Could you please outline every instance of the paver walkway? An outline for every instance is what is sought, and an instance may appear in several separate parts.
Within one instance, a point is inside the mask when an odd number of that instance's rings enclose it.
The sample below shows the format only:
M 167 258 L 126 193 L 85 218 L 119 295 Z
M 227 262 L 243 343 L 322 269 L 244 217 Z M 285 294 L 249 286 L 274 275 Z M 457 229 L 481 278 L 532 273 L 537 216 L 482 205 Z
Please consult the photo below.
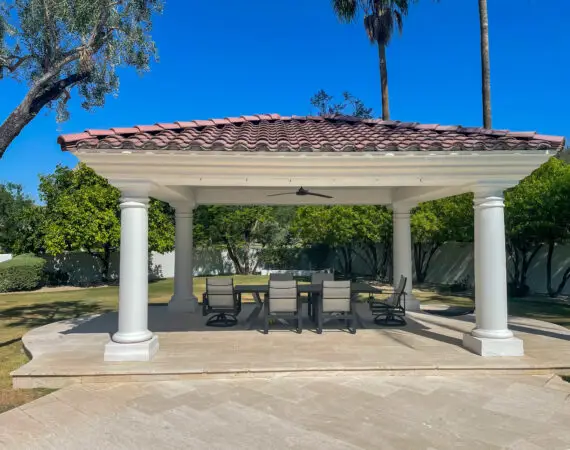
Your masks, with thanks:
M 0 447 L 13 450 L 54 449 L 284 449 L 469 449 L 570 449 L 570 385 L 554 376 L 495 376 L 491 377 L 439 376 L 394 376 L 390 377 L 345 375 L 319 378 L 297 378 L 277 377 L 258 379 L 168 381 L 149 383 L 78 384 L 63 389 L 29 404 L 0 415 Z
M 525 357 L 484 358 L 467 351 L 462 344 L 463 334 L 473 329 L 474 316 L 451 318 L 419 313 L 407 313 L 408 326 L 400 328 L 381 328 L 375 325 L 366 304 L 360 305 L 363 327 L 354 335 L 334 329 L 337 324 L 331 323 L 331 328 L 319 335 L 309 328 L 300 335 L 274 325 L 267 336 L 256 330 L 243 330 L 243 322 L 230 329 L 213 329 L 204 325 L 206 319 L 200 314 L 172 314 L 164 307 L 149 307 L 149 328 L 159 336 L 160 350 L 150 362 L 130 362 L 112 363 L 103 361 L 104 347 L 117 325 L 116 312 L 93 318 L 84 318 L 50 324 L 30 331 L 23 338 L 24 344 L 33 357 L 31 361 L 13 372 L 15 386 L 22 388 L 43 386 L 57 388 L 73 383 L 176 380 L 201 377 L 205 374 L 256 375 L 272 372 L 296 372 L 300 373 L 330 371 L 375 371 L 391 374 L 421 370 L 424 375 L 437 375 L 436 371 L 461 371 L 469 375 L 476 371 L 544 373 L 570 372 L 570 331 L 554 324 L 517 317 L 510 318 L 510 327 L 525 343 Z

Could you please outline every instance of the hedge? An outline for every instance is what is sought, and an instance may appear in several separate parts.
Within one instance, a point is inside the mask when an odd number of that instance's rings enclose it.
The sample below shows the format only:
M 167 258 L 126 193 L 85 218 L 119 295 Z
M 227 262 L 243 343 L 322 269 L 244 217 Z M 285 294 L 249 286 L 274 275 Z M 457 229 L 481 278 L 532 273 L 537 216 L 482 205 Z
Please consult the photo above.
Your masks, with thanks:
M 44 268 L 46 261 L 42 258 L 27 254 L 17 256 L 10 260 L 0 263 L 0 292 L 24 291 L 37 289 L 43 285 L 44 277 Z

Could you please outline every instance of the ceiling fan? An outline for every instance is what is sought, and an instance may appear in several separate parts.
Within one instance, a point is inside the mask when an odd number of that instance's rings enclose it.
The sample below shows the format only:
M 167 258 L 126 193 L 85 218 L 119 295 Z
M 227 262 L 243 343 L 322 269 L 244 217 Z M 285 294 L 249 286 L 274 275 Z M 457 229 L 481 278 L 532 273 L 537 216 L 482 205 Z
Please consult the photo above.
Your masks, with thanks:
M 301 186 L 297 191 L 293 192 L 288 192 L 273 194 L 268 194 L 269 197 L 279 196 L 286 195 L 309 196 L 315 196 L 319 197 L 332 199 L 333 197 L 329 195 L 318 193 L 308 191 L 310 190 L 305 189 Z

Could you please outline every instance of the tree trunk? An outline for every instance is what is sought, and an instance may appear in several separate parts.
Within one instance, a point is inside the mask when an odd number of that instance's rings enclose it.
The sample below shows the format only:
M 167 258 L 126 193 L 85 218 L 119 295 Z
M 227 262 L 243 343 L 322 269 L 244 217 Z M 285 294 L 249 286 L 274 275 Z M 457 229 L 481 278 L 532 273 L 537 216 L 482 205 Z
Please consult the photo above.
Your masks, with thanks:
M 552 288 L 552 255 L 553 257 L 555 243 L 551 241 L 548 244 L 548 248 L 546 265 L 547 291 L 550 296 L 553 297 L 555 296 L 554 292 Z
M 104 248 L 102 260 L 103 264 L 103 282 L 108 283 L 109 279 L 110 261 L 111 255 L 111 251 L 110 246 L 106 245 L 105 244 Z
M 547 290 L 550 297 L 557 297 L 563 290 L 565 286 L 570 278 L 570 267 L 567 268 L 563 274 L 561 280 L 556 289 L 552 289 L 552 259 L 555 249 L 555 242 L 549 242 L 548 247 L 548 251 L 546 265 L 547 286 Z
M 380 77 L 381 91 L 382 113 L 382 120 L 390 120 L 389 100 L 388 83 L 388 77 L 386 57 L 386 45 L 384 44 L 378 43 L 379 57 L 379 65 Z
M 484 128 L 488 129 L 492 128 L 491 101 L 490 61 L 489 40 L 489 30 L 488 17 L 487 0 L 479 0 L 479 6 L 481 50 L 482 87 L 483 118 Z
M 225 240 L 226 246 L 227 252 L 228 250 L 228 255 L 232 261 L 234 265 L 237 274 L 244 274 L 243 266 L 238 257 L 231 244 L 228 240 Z
M 46 105 L 52 101 L 57 99 L 65 90 L 88 77 L 88 73 L 72 74 L 66 78 L 52 82 L 47 81 L 43 84 L 33 86 L 28 92 L 20 104 L 12 112 L 0 126 L 0 160 L 10 144 L 20 133 L 25 127 L 41 110 Z

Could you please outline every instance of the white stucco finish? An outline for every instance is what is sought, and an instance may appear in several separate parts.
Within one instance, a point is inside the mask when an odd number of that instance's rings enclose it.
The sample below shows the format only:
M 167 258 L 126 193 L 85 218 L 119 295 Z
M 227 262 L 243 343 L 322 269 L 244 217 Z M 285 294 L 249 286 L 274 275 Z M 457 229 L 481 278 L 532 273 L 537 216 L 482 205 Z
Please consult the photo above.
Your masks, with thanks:
M 146 190 L 146 194 L 174 205 L 180 212 L 177 216 L 176 286 L 171 307 L 191 311 L 195 306 L 191 293 L 192 256 L 191 245 L 191 208 L 200 204 L 309 205 L 313 204 L 390 205 L 394 208 L 394 274 L 408 276 L 407 292 L 411 293 L 412 270 L 409 207 L 418 203 L 472 191 L 477 192 L 476 215 L 476 239 L 477 329 L 465 337 L 465 346 L 482 355 L 499 354 L 507 355 L 520 353 L 506 324 L 506 282 L 504 246 L 504 222 L 502 202 L 496 199 L 504 189 L 514 185 L 547 160 L 553 154 L 543 150 L 516 151 L 352 152 L 261 152 L 136 150 L 99 149 L 95 151 L 77 149 L 73 154 L 119 188 Z M 126 267 L 144 248 L 146 265 L 146 208 L 124 208 L 122 217 L 126 243 L 121 245 L 121 291 L 119 329 L 110 345 L 150 341 L 152 335 L 146 328 L 146 310 L 141 304 L 147 300 L 146 266 L 144 282 L 139 264 Z M 295 191 L 300 187 L 331 195 L 331 199 L 307 196 L 268 196 L 286 191 Z M 414 309 L 418 306 L 408 297 L 408 309 Z M 131 210 L 145 213 L 126 213 Z
M 413 286 L 412 251 L 412 244 L 410 218 L 410 205 L 406 205 L 394 204 L 393 209 L 393 279 L 395 288 L 399 282 L 400 276 L 406 277 L 405 295 L 406 309 L 413 311 L 420 311 L 420 303 L 414 296 L 412 292 Z
M 120 273 L 119 278 L 119 307 L 118 330 L 112 337 L 110 342 L 106 345 L 104 357 L 105 361 L 148 361 L 158 349 L 158 341 L 148 329 L 148 197 L 143 197 L 141 192 L 124 190 L 120 205 L 121 213 Z
M 175 263 L 174 294 L 171 299 L 168 306 L 170 311 L 175 312 L 195 312 L 198 306 L 197 299 L 193 293 L 193 204 L 188 203 L 175 205 L 176 209 L 175 216 Z
M 475 237 L 474 241 L 475 263 L 475 283 L 476 327 L 470 334 L 464 337 L 464 345 L 471 350 L 485 356 L 520 356 L 524 354 L 522 340 L 515 338 L 507 326 L 507 283 L 505 241 L 504 204 L 502 192 L 493 190 L 475 191 L 474 205 L 475 213 Z

